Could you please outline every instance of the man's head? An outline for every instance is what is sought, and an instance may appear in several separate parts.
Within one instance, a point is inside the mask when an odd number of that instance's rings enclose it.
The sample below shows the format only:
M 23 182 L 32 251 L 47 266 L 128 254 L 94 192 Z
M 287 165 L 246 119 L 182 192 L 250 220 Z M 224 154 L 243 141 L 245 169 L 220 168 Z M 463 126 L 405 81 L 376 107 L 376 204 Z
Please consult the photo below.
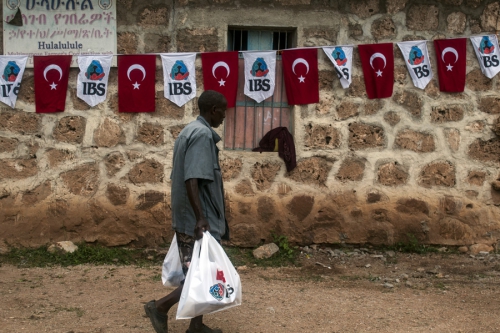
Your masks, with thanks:
M 198 100 L 198 106 L 200 110 L 200 115 L 204 117 L 211 127 L 217 127 L 221 125 L 225 117 L 225 113 L 227 108 L 227 102 L 225 97 L 221 93 L 211 90 L 205 90 L 200 96 Z

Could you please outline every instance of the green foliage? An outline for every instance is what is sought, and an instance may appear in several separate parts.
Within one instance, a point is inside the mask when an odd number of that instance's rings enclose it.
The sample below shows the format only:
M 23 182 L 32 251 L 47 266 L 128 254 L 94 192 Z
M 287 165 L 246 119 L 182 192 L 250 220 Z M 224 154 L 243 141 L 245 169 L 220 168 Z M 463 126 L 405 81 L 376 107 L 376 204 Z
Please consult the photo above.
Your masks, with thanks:
M 296 254 L 296 253 L 295 249 L 290 246 L 289 242 L 287 237 L 283 235 L 279 235 L 279 236 L 273 233 L 272 236 L 273 236 L 273 240 L 278 246 L 280 250 L 280 255 L 285 257 L 289 259 L 291 259 L 295 258 Z
M 13 248 L 8 252 L 0 256 L 0 261 L 23 267 L 44 267 L 57 265 L 62 266 L 73 266 L 82 264 L 105 265 L 127 265 L 131 264 L 144 265 L 156 264 L 145 259 L 141 250 L 128 249 L 119 247 L 106 247 L 98 245 L 92 245 L 83 243 L 78 245 L 78 250 L 72 253 L 51 253 L 47 251 L 47 247 L 43 246 L 38 248 Z
M 420 244 L 420 243 L 417 238 L 413 234 L 409 233 L 410 234 L 407 234 L 408 241 L 404 242 L 399 242 L 394 246 L 390 248 L 396 251 L 408 253 L 415 253 L 422 254 L 432 252 L 438 252 L 436 248 L 431 246 Z

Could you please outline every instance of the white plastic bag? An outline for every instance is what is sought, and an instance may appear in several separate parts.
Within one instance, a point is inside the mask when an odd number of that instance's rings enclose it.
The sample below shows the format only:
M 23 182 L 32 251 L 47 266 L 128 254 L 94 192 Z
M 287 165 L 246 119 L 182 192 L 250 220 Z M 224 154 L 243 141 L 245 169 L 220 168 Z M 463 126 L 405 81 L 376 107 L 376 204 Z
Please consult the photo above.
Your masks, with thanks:
M 209 232 L 205 232 L 202 239 L 195 242 L 192 260 L 185 281 L 177 311 L 176 319 L 189 319 L 197 316 L 216 312 L 240 305 L 242 298 L 242 291 L 240 278 L 238 274 L 220 244 L 211 236 Z M 199 253 L 199 258 L 196 254 Z
M 162 282 L 164 286 L 171 287 L 175 287 L 180 286 L 181 281 L 185 278 L 183 271 L 176 239 L 176 235 L 175 233 L 171 244 L 163 263 L 162 270 Z

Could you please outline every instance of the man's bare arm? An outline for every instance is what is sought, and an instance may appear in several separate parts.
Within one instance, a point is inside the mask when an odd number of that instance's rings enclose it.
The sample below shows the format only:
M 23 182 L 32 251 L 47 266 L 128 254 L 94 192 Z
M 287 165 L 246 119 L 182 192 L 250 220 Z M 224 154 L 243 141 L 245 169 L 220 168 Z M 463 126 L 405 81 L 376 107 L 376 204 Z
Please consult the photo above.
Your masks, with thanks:
M 197 222 L 195 226 L 194 233 L 196 239 L 201 239 L 204 231 L 209 231 L 210 227 L 208 222 L 203 214 L 201 203 L 199 197 L 198 183 L 198 179 L 193 178 L 186 181 L 185 182 L 188 198 L 193 209 Z

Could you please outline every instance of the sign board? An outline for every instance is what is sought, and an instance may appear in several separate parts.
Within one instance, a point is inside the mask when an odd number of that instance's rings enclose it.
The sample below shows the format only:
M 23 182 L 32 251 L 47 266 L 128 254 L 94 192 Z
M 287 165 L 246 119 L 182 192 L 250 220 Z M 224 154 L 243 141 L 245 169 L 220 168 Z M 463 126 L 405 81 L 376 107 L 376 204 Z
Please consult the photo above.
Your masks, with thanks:
M 33 67 L 33 55 L 102 55 L 116 54 L 117 47 L 116 30 L 116 0 L 3 0 L 3 39 L 4 55 L 29 55 L 27 67 Z M 20 10 L 22 17 L 22 26 L 7 24 L 14 16 Z M 77 58 L 73 56 L 71 67 L 78 67 Z M 116 66 L 116 57 L 112 65 Z

